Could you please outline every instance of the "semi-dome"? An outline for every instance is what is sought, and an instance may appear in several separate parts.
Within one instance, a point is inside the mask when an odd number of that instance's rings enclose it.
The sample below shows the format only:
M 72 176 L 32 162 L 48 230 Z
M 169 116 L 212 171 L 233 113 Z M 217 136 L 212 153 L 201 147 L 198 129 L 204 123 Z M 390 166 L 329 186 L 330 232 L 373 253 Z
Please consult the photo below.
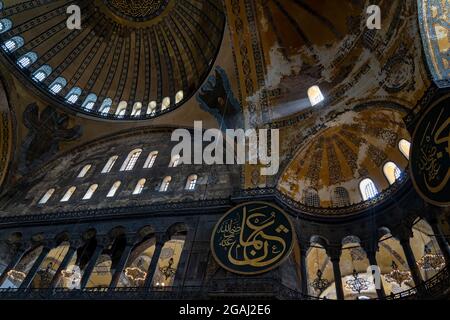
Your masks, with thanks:
M 81 1 L 64 1 L 38 2 L 30 4 L 4 0 L 0 13 L 1 25 L 0 32 L 2 57 L 7 60 L 10 66 L 19 71 L 25 81 L 57 105 L 62 105 L 79 113 L 114 119 L 148 119 L 169 111 L 179 106 L 196 91 L 206 77 L 221 45 L 225 22 L 221 1 L 175 1 L 157 0 L 125 1 L 115 0 Z M 69 29 L 70 14 L 66 14 L 69 5 L 77 5 L 81 11 L 81 29 Z

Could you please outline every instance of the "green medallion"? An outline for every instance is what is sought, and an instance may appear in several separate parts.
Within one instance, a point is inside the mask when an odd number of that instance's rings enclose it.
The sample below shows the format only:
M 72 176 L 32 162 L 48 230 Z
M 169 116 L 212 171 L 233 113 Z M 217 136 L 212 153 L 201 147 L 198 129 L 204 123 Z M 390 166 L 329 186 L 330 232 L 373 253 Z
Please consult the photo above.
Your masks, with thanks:
M 211 250 L 218 264 L 229 271 L 240 274 L 249 275 L 264 273 L 280 265 L 291 253 L 294 242 L 294 228 L 288 216 L 279 208 L 271 204 L 263 202 L 251 202 L 237 206 L 226 213 L 217 224 L 213 232 L 211 240 Z
M 450 204 L 450 108 L 449 104 L 450 100 L 447 98 L 439 102 L 422 117 L 414 134 L 411 155 L 411 174 L 414 186 L 419 194 L 428 202 L 436 205 L 445 206 Z

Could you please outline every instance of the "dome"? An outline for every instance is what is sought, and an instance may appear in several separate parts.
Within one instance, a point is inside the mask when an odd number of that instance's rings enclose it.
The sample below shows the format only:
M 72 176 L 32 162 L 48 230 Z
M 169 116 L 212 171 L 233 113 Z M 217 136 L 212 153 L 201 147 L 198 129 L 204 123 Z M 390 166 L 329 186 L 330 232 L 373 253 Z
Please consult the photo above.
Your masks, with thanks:
M 402 119 L 402 113 L 396 110 L 381 108 L 356 111 L 349 111 L 339 116 L 328 124 L 301 147 L 296 155 L 283 173 L 278 185 L 279 190 L 291 198 L 309 207 L 345 207 L 375 198 L 401 178 L 408 164 L 408 160 L 404 153 L 403 144 L 407 144 L 411 139 Z M 390 170 L 394 173 L 392 178 Z
M 102 1 L 62 1 L 43 4 L 38 2 L 31 5 L 19 4 L 15 6 L 6 4 L 0 12 L 0 18 L 11 23 L 0 32 L 3 59 L 7 60 L 9 66 L 19 71 L 23 80 L 55 105 L 61 105 L 76 112 L 109 119 L 148 119 L 170 111 L 179 106 L 195 93 L 208 74 L 221 45 L 225 22 L 221 1 L 187 1 L 143 0 L 137 1 L 106 0 Z M 81 9 L 81 29 L 68 29 L 71 16 L 64 14 L 75 8 L 73 4 Z

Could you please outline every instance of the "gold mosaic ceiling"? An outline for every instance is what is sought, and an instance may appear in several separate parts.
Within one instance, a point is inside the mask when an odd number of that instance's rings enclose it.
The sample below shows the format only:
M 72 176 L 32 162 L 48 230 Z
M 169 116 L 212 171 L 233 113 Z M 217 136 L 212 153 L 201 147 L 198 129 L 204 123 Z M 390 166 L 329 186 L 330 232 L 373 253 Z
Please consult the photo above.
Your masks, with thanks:
M 3 43 L 14 37 L 22 37 L 23 45 L 13 50 L 2 50 L 2 56 L 27 84 L 37 89 L 39 94 L 52 101 L 54 105 L 62 105 L 79 113 L 111 119 L 148 119 L 176 108 L 194 94 L 209 72 L 221 45 L 225 24 L 225 18 L 221 0 L 185 0 L 181 1 L 147 0 L 124 1 L 118 0 L 85 0 L 71 1 L 67 0 L 35 1 L 10 0 L 5 2 L 0 14 L 0 18 L 12 21 L 12 28 L 0 34 Z M 67 7 L 74 4 L 80 6 L 82 22 L 80 30 L 70 30 L 66 24 L 68 16 L 66 12 Z M 35 57 L 30 65 L 20 68 L 16 62 L 27 54 Z M 46 77 L 38 82 L 31 80 L 45 66 Z M 63 83 L 63 88 L 54 95 L 50 89 L 56 83 Z M 68 99 L 74 92 L 77 96 L 75 102 Z

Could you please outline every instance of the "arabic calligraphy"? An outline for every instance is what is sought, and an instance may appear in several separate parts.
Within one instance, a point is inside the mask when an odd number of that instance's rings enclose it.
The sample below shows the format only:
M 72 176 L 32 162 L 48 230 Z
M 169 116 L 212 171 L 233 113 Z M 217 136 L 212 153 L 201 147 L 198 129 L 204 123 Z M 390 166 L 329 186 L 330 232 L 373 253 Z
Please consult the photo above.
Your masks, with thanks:
M 269 204 L 257 202 L 253 202 L 236 207 L 227 213 L 218 224 L 214 232 L 211 244 L 213 252 L 220 265 L 231 271 L 243 274 L 252 274 L 265 272 L 277 266 L 285 257 L 289 255 L 292 248 L 293 240 L 293 228 L 287 216 L 279 209 Z
M 444 100 L 428 112 L 420 123 L 413 139 L 413 147 L 411 161 L 411 168 L 414 183 L 419 192 L 427 200 L 435 204 L 448 204 L 449 200 L 450 188 L 450 115 L 449 108 L 444 105 L 448 102 Z

